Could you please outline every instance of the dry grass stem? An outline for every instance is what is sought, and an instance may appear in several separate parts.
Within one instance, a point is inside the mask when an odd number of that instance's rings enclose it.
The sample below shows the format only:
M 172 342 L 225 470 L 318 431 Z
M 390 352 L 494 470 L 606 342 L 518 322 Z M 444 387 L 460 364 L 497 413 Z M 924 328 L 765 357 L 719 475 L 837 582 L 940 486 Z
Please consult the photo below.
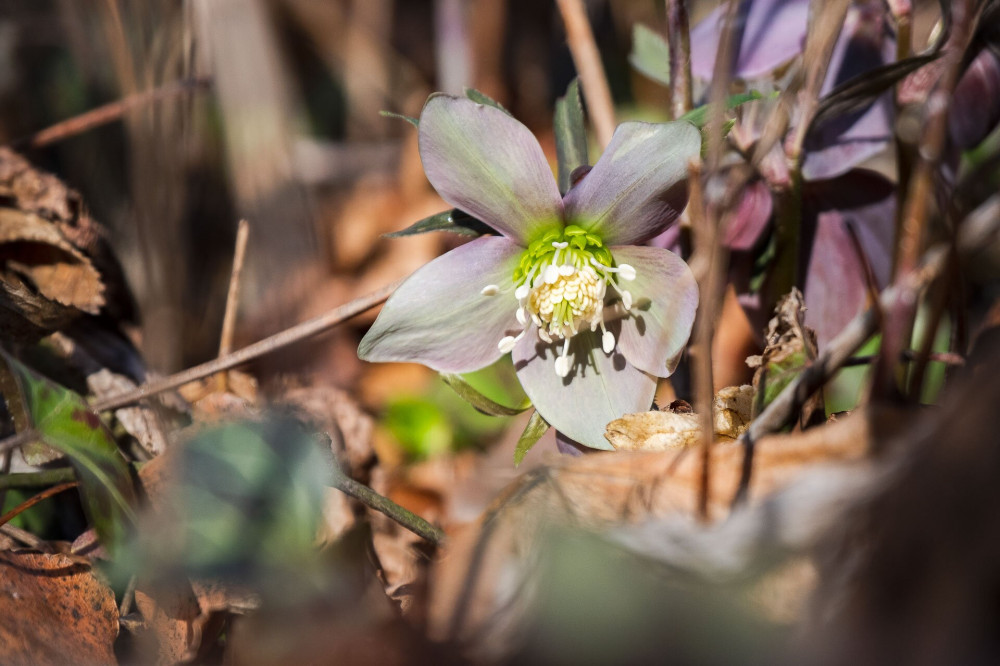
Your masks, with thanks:
M 601 59 L 587 15 L 583 0 L 556 0 L 565 25 L 569 47 L 581 81 L 583 93 L 598 142 L 604 148 L 610 141 L 616 125 L 613 102 Z
M 227 297 L 219 348 L 218 357 L 223 357 L 231 353 L 240 293 L 240 281 L 245 261 L 247 244 L 249 237 L 249 225 L 246 219 L 241 219 L 238 226 L 234 256 Z M 226 372 L 219 375 L 219 387 L 222 392 L 226 390 L 228 378 Z

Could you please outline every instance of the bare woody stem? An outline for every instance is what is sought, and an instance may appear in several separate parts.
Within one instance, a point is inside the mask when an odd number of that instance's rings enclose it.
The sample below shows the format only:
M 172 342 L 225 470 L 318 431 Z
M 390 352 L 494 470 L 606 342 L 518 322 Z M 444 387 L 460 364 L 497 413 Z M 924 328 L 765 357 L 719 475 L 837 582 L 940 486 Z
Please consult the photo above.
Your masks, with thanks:
M 134 390 L 98 401 L 91 406 L 96 411 L 105 411 L 120 408 L 151 396 L 244 364 L 283 348 L 310 338 L 327 330 L 383 302 L 392 294 L 402 281 L 398 281 L 319 316 L 297 325 L 229 354 L 139 387 Z
M 793 85 L 791 91 L 795 96 L 798 113 L 797 123 L 786 151 L 789 168 L 789 181 L 787 189 L 778 193 L 775 220 L 776 255 L 772 269 L 769 299 L 775 301 L 790 290 L 798 281 L 802 208 L 802 165 L 804 144 L 819 104 L 820 91 L 826 78 L 834 48 L 842 30 L 850 2 L 846 0 L 813 0 L 810 6 L 810 24 L 803 53 L 804 73 L 799 85 Z
M 98 401 L 91 406 L 97 412 L 116 409 L 186 384 L 239 366 L 283 348 L 315 336 L 385 301 L 403 281 L 391 284 L 319 316 L 285 330 L 232 353 L 161 379 L 153 381 L 130 391 Z M 15 449 L 36 439 L 38 435 L 33 428 L 23 427 L 18 433 L 0 442 L 0 453 Z
M 962 58 L 971 39 L 977 15 L 971 0 L 957 0 L 951 4 L 952 25 L 945 56 L 947 60 L 940 79 L 929 95 L 925 107 L 925 117 L 917 151 L 917 157 L 899 220 L 898 239 L 894 280 L 899 282 L 916 269 L 925 239 L 927 223 L 934 195 L 934 180 L 946 147 L 948 126 L 947 121 L 952 95 L 961 73 Z M 876 367 L 873 389 L 883 395 L 893 393 L 899 355 L 909 344 L 918 301 L 914 300 L 901 300 L 886 304 L 886 326 L 882 343 L 880 360 Z
M 598 141 L 604 148 L 610 141 L 616 125 L 613 104 L 609 86 L 584 5 L 582 0 L 556 0 L 565 25 L 569 47 L 582 84 L 583 93 Z
M 342 474 L 337 474 L 333 485 L 346 494 L 360 501 L 367 506 L 385 515 L 394 521 L 415 534 L 436 545 L 442 544 L 445 538 L 444 532 L 437 527 L 386 497 L 379 494 L 370 488 Z
M 693 104 L 690 47 L 690 35 L 689 18 L 686 0 L 666 0 L 668 41 L 670 60 L 669 64 L 671 95 L 671 112 L 674 119 L 681 117 L 692 108 Z

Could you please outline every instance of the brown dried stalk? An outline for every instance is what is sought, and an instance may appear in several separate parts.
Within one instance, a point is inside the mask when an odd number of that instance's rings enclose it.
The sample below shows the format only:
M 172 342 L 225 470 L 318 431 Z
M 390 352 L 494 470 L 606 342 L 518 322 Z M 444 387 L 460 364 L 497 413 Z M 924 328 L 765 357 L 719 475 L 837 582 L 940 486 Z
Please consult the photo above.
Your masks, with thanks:
M 604 148 L 610 141 L 616 125 L 613 104 L 607 80 L 591 27 L 582 0 L 556 0 L 565 25 L 569 47 L 582 84 L 583 93 L 598 142 Z
M 666 0 L 668 42 L 670 59 L 669 64 L 671 95 L 671 112 L 674 119 L 679 118 L 692 109 L 693 103 L 690 49 L 690 36 L 689 19 L 686 0 Z

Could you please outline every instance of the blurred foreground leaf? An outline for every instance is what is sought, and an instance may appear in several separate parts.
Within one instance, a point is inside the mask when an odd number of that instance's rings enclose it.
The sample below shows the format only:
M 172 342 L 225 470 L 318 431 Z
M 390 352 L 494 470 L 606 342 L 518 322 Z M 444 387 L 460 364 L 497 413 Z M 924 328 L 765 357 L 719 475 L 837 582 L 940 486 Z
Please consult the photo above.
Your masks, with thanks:
M 211 579 L 240 584 L 280 585 L 297 576 L 305 582 L 317 555 L 315 545 L 316 531 L 322 515 L 324 494 L 333 481 L 334 461 L 318 437 L 290 418 L 272 418 L 259 422 L 234 423 L 204 431 L 171 450 L 170 458 L 157 481 L 156 501 L 135 552 L 133 566 L 152 577 L 181 576 L 193 579 Z
M 0 351 L 6 376 L 0 385 L 8 405 L 22 405 L 30 422 L 44 444 L 64 454 L 72 465 L 79 483 L 84 511 L 96 530 L 106 550 L 113 555 L 136 519 L 132 507 L 135 501 L 133 481 L 128 465 L 119 452 L 110 431 L 81 396 L 40 376 L 4 352 Z

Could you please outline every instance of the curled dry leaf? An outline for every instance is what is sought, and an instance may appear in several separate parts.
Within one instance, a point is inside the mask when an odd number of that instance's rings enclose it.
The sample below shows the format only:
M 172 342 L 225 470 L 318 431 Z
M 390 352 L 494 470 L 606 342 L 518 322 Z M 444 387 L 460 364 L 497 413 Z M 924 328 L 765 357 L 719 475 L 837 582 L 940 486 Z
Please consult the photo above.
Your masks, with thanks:
M 105 311 L 116 321 L 135 321 L 135 306 L 125 281 L 124 273 L 109 242 L 107 231 L 89 215 L 79 193 L 68 187 L 54 175 L 38 169 L 19 154 L 9 149 L 0 147 L 0 206 L 29 213 L 48 222 L 72 247 L 86 257 L 100 275 L 104 285 Z
M 492 658 L 513 649 L 532 591 L 532 559 L 540 533 L 552 526 L 566 526 L 599 531 L 670 516 L 696 516 L 701 470 L 699 456 L 690 448 L 665 451 L 626 453 L 599 453 L 573 458 L 565 457 L 553 465 L 529 471 L 507 489 L 475 523 L 452 533 L 432 572 L 429 628 L 436 639 L 472 642 L 477 654 Z M 757 441 L 750 495 L 752 503 L 787 485 L 807 468 L 821 464 L 853 462 L 864 457 L 869 436 L 865 414 L 854 414 L 835 423 L 798 434 L 767 437 Z M 712 480 L 709 497 L 709 514 L 716 519 L 726 514 L 739 483 L 743 460 L 743 447 L 717 446 L 711 450 Z
M 118 634 L 118 612 L 113 591 L 95 576 L 89 564 L 68 555 L 24 552 L 1 552 L 0 557 L 0 652 L 0 662 L 5 664 L 60 665 L 70 662 L 84 664 L 115 664 L 114 642 Z
M 776 312 L 768 324 L 765 349 L 761 355 L 749 357 L 746 364 L 756 369 L 753 380 L 753 388 L 757 398 L 755 409 L 763 409 L 808 365 L 817 357 L 817 341 L 815 331 L 805 325 L 804 320 L 807 309 L 802 294 L 796 287 L 791 292 L 782 298 L 777 307 Z M 824 417 L 822 393 L 818 392 L 804 406 L 800 420 L 801 425 L 814 425 Z
M 653 411 L 629 414 L 608 424 L 605 436 L 617 451 L 656 451 L 694 446 L 700 443 L 701 433 L 698 415 L 686 410 L 680 412 L 669 411 Z M 732 442 L 744 432 L 750 424 L 754 393 L 752 386 L 726 387 L 717 393 L 713 402 L 714 431 L 718 440 Z

